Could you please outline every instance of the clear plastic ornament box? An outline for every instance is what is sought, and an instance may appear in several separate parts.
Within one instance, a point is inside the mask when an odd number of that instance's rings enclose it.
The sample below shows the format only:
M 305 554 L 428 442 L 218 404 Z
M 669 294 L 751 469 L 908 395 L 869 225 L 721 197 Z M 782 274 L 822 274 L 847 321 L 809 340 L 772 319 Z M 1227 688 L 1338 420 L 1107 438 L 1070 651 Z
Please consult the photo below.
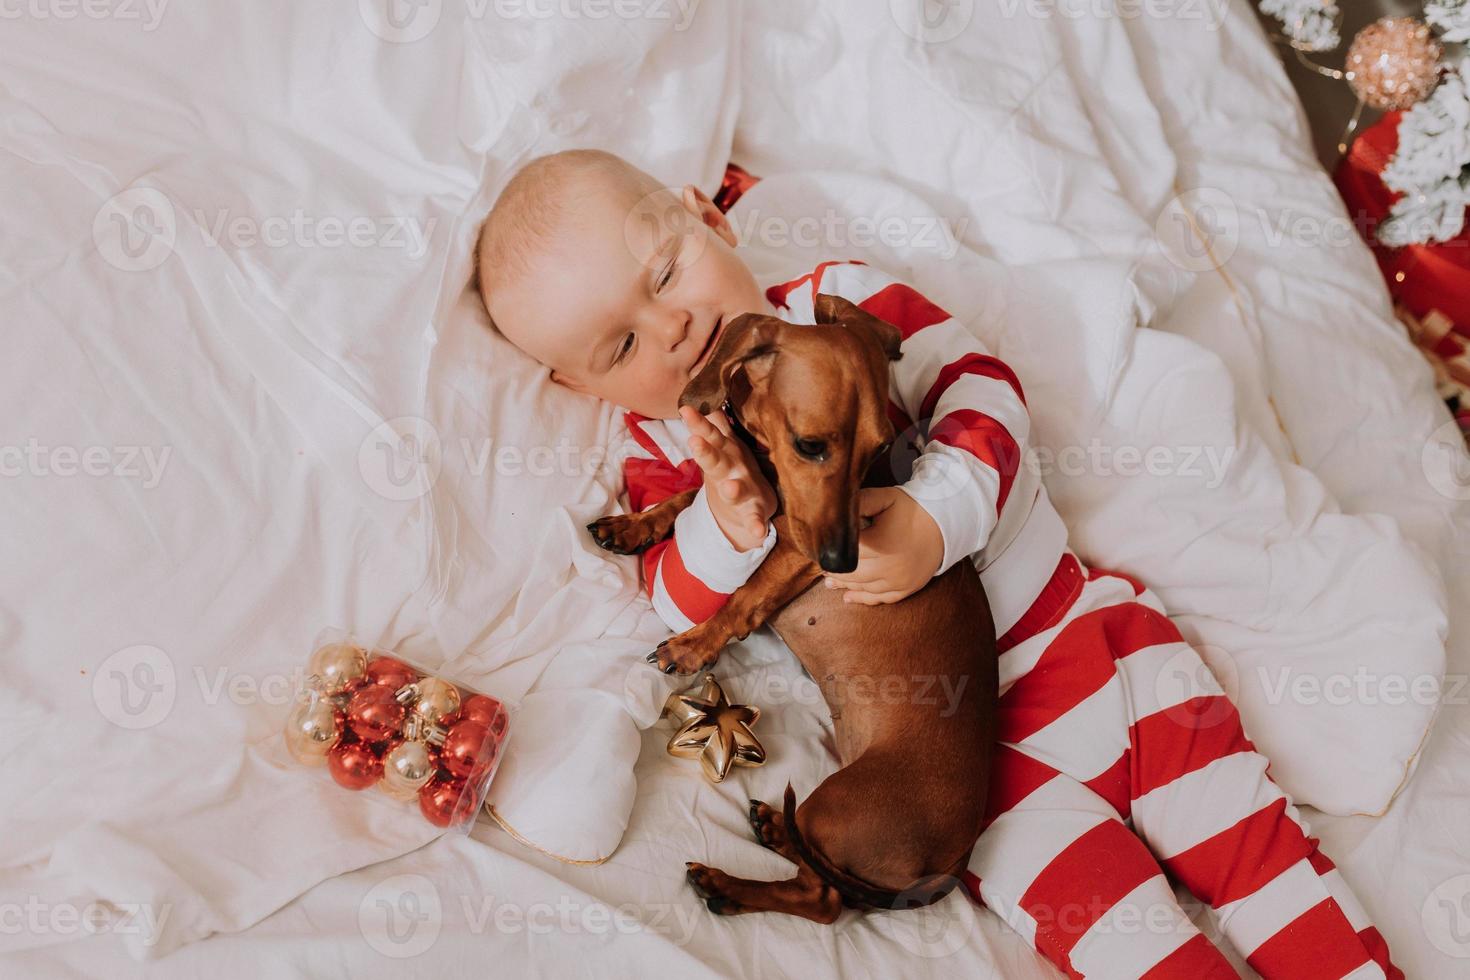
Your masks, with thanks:
M 318 770 L 342 788 L 402 809 L 406 818 L 422 819 L 444 829 L 467 832 L 484 802 L 506 747 L 516 706 L 429 670 L 411 658 L 364 643 L 346 631 L 329 628 L 316 637 L 284 728 L 286 752 L 301 766 Z

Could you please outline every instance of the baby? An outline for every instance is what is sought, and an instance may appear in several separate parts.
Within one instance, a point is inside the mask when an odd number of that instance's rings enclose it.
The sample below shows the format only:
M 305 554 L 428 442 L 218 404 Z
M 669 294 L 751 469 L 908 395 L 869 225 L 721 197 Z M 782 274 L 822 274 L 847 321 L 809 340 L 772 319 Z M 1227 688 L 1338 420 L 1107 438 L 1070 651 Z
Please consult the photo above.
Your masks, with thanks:
M 892 363 L 890 416 L 896 432 L 920 444 L 912 478 L 899 487 L 861 490 L 860 511 L 874 522 L 861 532 L 856 570 L 826 578 L 849 602 L 898 602 L 961 559 L 975 562 L 992 606 L 1000 656 L 999 732 L 986 823 L 964 878 L 967 888 L 1068 976 L 1233 978 L 1229 962 L 1179 907 L 1165 871 L 1213 908 L 1222 933 L 1267 978 L 1401 977 L 1382 939 L 1245 736 L 1234 707 L 1146 588 L 1124 575 L 1085 567 L 1067 545 L 1067 533 L 1033 466 L 1022 466 L 1030 424 L 1020 383 L 959 321 L 903 283 L 861 262 L 824 262 L 802 278 L 761 288 L 741 259 L 732 226 L 708 197 L 691 185 L 675 193 L 615 155 L 581 149 L 532 160 L 506 186 L 481 231 L 477 264 L 483 298 L 496 330 L 544 365 L 555 383 L 618 405 L 639 448 L 623 469 L 632 511 L 698 486 L 695 502 L 678 516 L 673 535 L 642 555 L 645 586 L 658 614 L 676 632 L 708 619 L 754 572 L 774 544 L 775 495 L 720 411 L 705 417 L 677 406 L 680 393 L 708 359 L 724 326 L 744 311 L 810 324 L 817 293 L 837 294 L 900 328 L 903 357 Z M 1163 679 L 1192 677 L 1191 691 Z

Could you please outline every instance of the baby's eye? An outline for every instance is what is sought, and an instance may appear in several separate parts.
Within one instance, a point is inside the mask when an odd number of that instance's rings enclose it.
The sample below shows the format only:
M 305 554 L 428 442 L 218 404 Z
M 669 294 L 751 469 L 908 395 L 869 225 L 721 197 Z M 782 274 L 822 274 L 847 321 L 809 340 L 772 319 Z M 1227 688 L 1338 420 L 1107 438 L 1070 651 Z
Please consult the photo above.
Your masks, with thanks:
M 670 259 L 660 276 L 656 287 L 656 291 L 661 291 L 672 279 L 676 266 L 676 257 Z
M 631 349 L 633 341 L 633 334 L 630 332 L 625 338 L 623 343 L 620 347 L 614 360 L 614 364 L 620 363 Z

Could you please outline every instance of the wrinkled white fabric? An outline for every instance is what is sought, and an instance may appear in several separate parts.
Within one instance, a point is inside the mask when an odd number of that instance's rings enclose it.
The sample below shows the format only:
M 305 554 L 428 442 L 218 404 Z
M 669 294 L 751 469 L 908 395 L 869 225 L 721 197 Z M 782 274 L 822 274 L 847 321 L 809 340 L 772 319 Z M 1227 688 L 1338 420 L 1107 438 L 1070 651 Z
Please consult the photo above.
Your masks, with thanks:
M 771 239 L 795 215 L 834 216 L 813 246 L 831 257 L 871 250 L 967 321 L 1022 373 L 1044 445 L 1233 447 L 1226 480 L 1084 474 L 1047 483 L 1087 560 L 1146 578 L 1222 674 L 1236 667 L 1247 728 L 1293 793 L 1336 811 L 1381 810 L 1413 758 L 1432 707 L 1260 701 L 1257 667 L 1438 674 L 1446 577 L 1453 672 L 1466 670 L 1466 514 L 1429 439 L 1445 423 L 1421 363 L 1394 327 L 1369 254 L 1354 240 L 1283 243 L 1281 219 L 1341 220 L 1341 204 L 1311 158 L 1281 70 L 1242 1 L 1216 20 L 1040 17 L 1023 5 L 950 4 L 970 21 L 954 38 L 917 40 L 905 5 L 644 3 L 639 16 L 587 16 L 593 5 L 428 3 L 387 22 L 363 3 L 166 6 L 159 20 L 25 15 L 7 20 L 0 65 L 0 180 L 11 192 L 0 250 L 0 312 L 11 356 L 0 359 L 6 477 L 0 520 L 0 641 L 7 797 L 0 846 L 0 943 L 22 973 L 112 973 L 120 956 L 152 957 L 157 975 L 240 972 L 306 977 L 328 969 L 676 970 L 689 975 L 1049 975 L 993 916 L 955 896 L 925 912 L 844 918 L 833 928 L 780 917 L 711 918 L 683 883 L 683 861 L 702 860 L 751 875 L 785 873 L 744 827 L 745 798 L 808 790 L 834 766 L 822 702 L 769 634 L 757 633 L 716 668 L 734 699 L 757 703 L 770 763 L 714 787 L 664 752 L 656 712 L 671 684 L 642 662 L 664 630 L 636 590 L 636 568 L 595 548 L 581 526 L 616 507 L 616 416 L 568 393 L 487 331 L 468 281 L 474 229 L 514 166 L 538 152 L 588 144 L 616 150 L 668 181 L 714 188 L 727 158 L 769 178 L 734 216 L 760 253 L 801 254 Z M 277 737 L 291 680 L 323 625 L 397 648 L 522 705 L 493 798 L 503 822 L 532 844 L 583 866 L 538 853 L 491 823 L 425 847 L 427 826 L 285 764 Z M 1441 711 L 1406 792 L 1382 819 L 1313 819 L 1340 865 L 1411 976 L 1453 976 L 1432 889 L 1470 871 L 1451 833 L 1470 730 L 1463 707 Z M 1223 273 L 1194 261 L 1166 207 L 1180 189 L 1220 188 L 1244 216 Z M 93 933 L 55 912 L 96 901 L 152 911 Z M 907 219 L 895 245 L 852 219 Z M 1348 737 L 1312 766 L 1292 753 Z

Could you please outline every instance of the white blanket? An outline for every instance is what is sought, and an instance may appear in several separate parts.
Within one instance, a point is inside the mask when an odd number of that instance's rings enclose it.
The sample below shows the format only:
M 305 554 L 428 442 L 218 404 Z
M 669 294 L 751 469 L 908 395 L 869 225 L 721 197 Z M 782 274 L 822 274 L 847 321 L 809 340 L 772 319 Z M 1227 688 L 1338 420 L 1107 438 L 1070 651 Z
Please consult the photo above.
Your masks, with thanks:
M 739 826 L 743 798 L 829 770 L 822 705 L 790 693 L 800 678 L 758 635 L 720 669 L 762 707 L 772 765 L 716 792 L 660 756 L 653 721 L 668 684 L 641 661 L 663 630 L 636 592 L 633 566 L 592 548 L 580 526 L 616 506 L 615 415 L 565 393 L 487 332 L 467 282 L 474 228 L 516 163 L 575 144 L 608 146 L 670 181 L 712 187 L 729 156 L 768 178 L 735 213 L 742 229 L 809 215 L 846 220 L 812 252 L 872 255 L 955 309 L 1021 373 L 1057 472 L 1047 478 L 1086 559 L 1135 573 L 1157 589 L 1241 702 L 1250 732 L 1295 795 L 1335 812 L 1381 811 L 1413 761 L 1434 705 L 1296 691 L 1295 677 L 1439 677 L 1444 629 L 1440 568 L 1463 576 L 1465 506 L 1436 492 L 1419 457 L 1442 416 L 1358 245 L 1279 252 L 1259 234 L 1240 234 L 1229 281 L 1155 226 L 1177 189 L 1213 181 L 1243 209 L 1271 199 L 1250 168 L 1265 159 L 1297 208 L 1332 216 L 1332 194 L 1310 162 L 1271 55 L 1240 6 L 1217 29 L 1135 20 L 1020 17 L 960 3 L 971 19 L 954 38 L 917 40 L 904 4 L 863 8 L 642 4 L 636 17 L 447 2 L 386 22 L 367 1 L 344 7 L 169 8 L 150 30 L 116 16 L 13 20 L 0 59 L 0 180 L 19 188 L 0 247 L 0 312 L 15 356 L 4 360 L 7 491 L 0 581 L 8 819 L 0 843 L 0 907 L 150 909 L 140 928 L 89 931 L 51 916 L 0 937 L 28 963 L 88 969 L 120 949 L 155 957 L 212 933 L 252 929 L 291 971 L 312 973 L 311 936 L 370 970 L 380 952 L 364 919 L 378 889 L 424 897 L 420 874 L 443 905 L 435 962 L 469 968 L 486 933 L 482 898 L 526 912 L 570 895 L 581 913 L 630 904 L 637 929 L 555 926 L 571 970 L 585 953 L 699 971 L 808 974 L 815 964 L 1034 974 L 1038 964 L 999 924 L 958 898 L 917 916 L 849 917 L 832 932 L 758 916 L 734 925 L 707 919 L 679 879 L 688 858 L 777 873 Z M 491 826 L 424 850 L 425 827 L 284 764 L 276 737 L 292 678 L 322 625 L 345 626 L 522 704 L 493 799 L 505 825 L 547 852 L 603 866 L 563 867 Z M 1261 131 L 1242 141 L 1202 110 L 1228 90 Z M 1122 446 L 1173 450 L 1169 473 L 1122 475 Z M 1427 860 L 1395 901 L 1363 894 L 1375 916 L 1428 901 Z M 534 930 L 493 929 L 498 963 L 529 959 Z M 1187 69 L 1200 58 L 1250 66 L 1215 86 Z M 188 972 L 231 945 L 217 939 L 162 962 Z M 889 244 L 854 221 L 889 216 L 908 229 Z M 804 262 L 799 249 L 756 246 L 753 263 Z M 1463 732 L 1432 743 L 1444 766 L 1465 757 Z M 1388 939 L 1429 962 L 1402 917 Z M 1059 470 L 1070 447 L 1083 452 L 1082 473 Z M 1362 871 L 1396 863 L 1385 843 Z M 1428 831 L 1394 808 L 1400 832 Z

